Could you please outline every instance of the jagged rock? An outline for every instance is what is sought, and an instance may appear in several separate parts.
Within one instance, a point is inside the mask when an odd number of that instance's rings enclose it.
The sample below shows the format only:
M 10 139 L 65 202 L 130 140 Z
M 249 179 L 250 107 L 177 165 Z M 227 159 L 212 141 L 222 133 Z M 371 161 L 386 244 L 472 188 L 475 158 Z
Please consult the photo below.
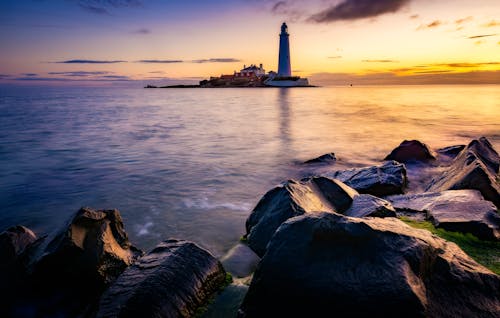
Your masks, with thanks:
M 252 274 L 255 270 L 257 266 L 260 261 L 260 257 L 253 252 L 247 245 L 240 243 L 233 247 L 221 260 L 225 270 L 232 274 L 234 276 L 239 278 L 246 277 Z
M 131 264 L 136 257 L 142 255 L 141 251 L 132 246 L 124 229 L 122 219 L 118 210 L 96 210 L 86 207 L 80 209 L 72 219 L 69 225 L 62 230 L 47 246 L 44 254 L 35 266 L 35 275 L 44 282 L 48 279 L 51 283 L 58 282 L 64 285 L 70 281 L 74 283 L 78 282 L 91 289 L 99 289 L 116 279 L 125 268 Z
M 438 149 L 437 152 L 441 155 L 443 155 L 454 158 L 467 146 L 465 145 L 454 145 L 456 146 L 451 146 L 443 148 Z
M 500 183 L 498 175 L 500 163 L 500 159 L 497 153 L 486 138 L 482 137 L 478 140 L 473 140 L 454 160 L 448 170 L 438 177 L 432 180 L 431 184 L 427 187 L 426 191 L 435 192 L 447 190 L 468 189 L 476 189 L 480 191 L 484 198 L 491 201 L 498 207 L 500 207 Z
M 134 264 L 125 270 L 122 274 L 101 297 L 97 317 L 192 317 L 200 306 L 205 305 L 209 298 L 225 284 L 226 280 L 225 272 L 220 262 L 209 253 L 192 242 L 175 240 L 168 240 L 161 243 L 146 255 L 142 257 Z
M 456 317 L 497 317 L 500 306 L 500 278 L 467 256 L 457 245 L 439 238 L 426 231 L 412 228 L 395 218 L 351 218 L 332 213 L 304 214 L 291 219 L 281 226 L 273 237 L 263 258 L 254 276 L 248 292 L 240 309 L 240 317 L 267 317 L 271 316 L 290 317 L 306 316 L 311 317 L 322 316 L 326 313 L 341 317 Z
M 30 245 L 34 243 L 37 239 L 36 235 L 29 229 L 23 226 L 19 225 L 10 228 L 0 234 L 0 265 L 7 265 L 12 263 L 16 261 Z
M 336 158 L 335 153 L 331 152 L 333 153 L 328 153 L 320 156 L 316 158 L 308 160 L 303 163 L 307 164 L 313 164 L 326 163 L 330 164 L 336 162 Z
M 407 184 L 406 170 L 405 165 L 394 161 L 389 161 L 380 166 L 376 166 L 332 172 L 325 175 L 328 177 L 337 179 L 361 193 L 370 194 L 377 196 L 382 196 L 394 194 L 402 194 Z
M 408 195 L 399 195 L 386 197 L 398 211 L 414 213 L 425 213 L 425 217 L 431 221 L 436 226 L 447 230 L 473 234 L 481 239 L 495 240 L 500 239 L 500 216 L 496 211 L 496 207 L 489 201 L 484 200 L 480 192 L 476 190 L 451 190 L 440 192 L 429 192 L 420 194 Z
M 391 203 L 383 199 L 367 194 L 361 194 L 356 196 L 355 196 L 352 204 L 347 211 L 343 214 L 347 216 L 356 217 L 396 217 L 396 212 L 394 208 Z
M 325 177 L 312 177 L 299 180 L 301 181 L 290 180 L 284 184 L 273 189 L 266 193 L 258 203 L 246 221 L 246 227 L 248 243 L 251 248 L 260 256 L 264 254 L 268 243 L 274 233 L 279 226 L 288 219 L 306 213 L 313 213 L 320 211 L 338 212 L 342 213 L 348 209 L 354 198 L 358 193 L 341 182 L 337 180 L 330 179 Z
M 404 140 L 401 144 L 392 151 L 384 160 L 394 160 L 400 162 L 405 163 L 413 161 L 427 161 L 436 159 L 436 154 L 425 144 L 417 140 Z

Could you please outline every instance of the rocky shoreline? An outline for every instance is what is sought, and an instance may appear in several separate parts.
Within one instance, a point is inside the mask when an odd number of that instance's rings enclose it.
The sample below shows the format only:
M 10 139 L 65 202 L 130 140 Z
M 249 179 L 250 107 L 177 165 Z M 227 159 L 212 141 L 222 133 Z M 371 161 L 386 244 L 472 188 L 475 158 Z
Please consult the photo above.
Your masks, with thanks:
M 376 166 L 345 170 L 335 170 L 336 155 L 331 153 L 309 160 L 303 164 L 327 166 L 329 172 L 297 180 L 288 180 L 265 194 L 249 215 L 242 240 L 220 260 L 193 242 L 167 238 L 146 254 L 129 241 L 119 211 L 81 208 L 54 237 L 38 237 L 29 229 L 20 225 L 12 227 L 0 234 L 1 317 L 215 317 L 320 316 L 326 312 L 342 317 L 386 316 L 393 317 L 498 317 L 500 313 L 500 276 L 474 260 L 457 245 L 424 230 L 411 227 L 401 220 L 427 221 L 437 229 L 468 235 L 492 244 L 500 252 L 500 158 L 487 139 L 483 137 L 469 143 L 435 150 L 420 141 L 404 141 Z M 441 172 L 426 180 L 424 190 L 408 193 L 408 185 L 417 182 L 418 172 L 408 173 L 411 165 L 440 167 Z

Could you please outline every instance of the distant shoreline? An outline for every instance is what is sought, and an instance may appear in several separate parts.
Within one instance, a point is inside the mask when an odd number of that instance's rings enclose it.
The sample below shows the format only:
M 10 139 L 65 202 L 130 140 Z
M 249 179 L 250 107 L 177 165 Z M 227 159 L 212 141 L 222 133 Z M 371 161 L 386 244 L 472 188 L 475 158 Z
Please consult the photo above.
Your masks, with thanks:
M 318 86 L 313 85 L 305 86 L 283 87 L 269 86 L 263 85 L 265 86 L 218 86 L 212 87 L 208 86 L 192 85 L 178 85 L 160 86 L 148 85 L 143 88 L 196 88 L 290 88 L 303 87 L 301 88 L 308 87 L 320 87 Z

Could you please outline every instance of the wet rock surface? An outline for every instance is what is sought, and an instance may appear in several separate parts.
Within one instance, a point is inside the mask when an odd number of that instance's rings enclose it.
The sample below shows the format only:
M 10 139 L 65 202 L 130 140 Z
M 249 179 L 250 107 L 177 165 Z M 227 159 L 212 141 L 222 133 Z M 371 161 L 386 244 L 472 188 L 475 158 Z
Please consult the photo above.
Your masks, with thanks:
M 339 212 L 342 213 L 348 209 L 352 203 L 353 199 L 358 193 L 341 182 L 337 180 L 330 179 L 325 177 L 312 177 L 303 179 L 299 181 L 291 180 L 282 185 L 271 190 L 265 194 L 256 206 L 246 221 L 246 225 L 248 244 L 257 255 L 262 256 L 265 252 L 267 244 L 278 227 L 289 218 L 308 213 L 315 213 L 319 211 Z
M 241 278 L 246 277 L 252 274 L 255 270 L 257 266 L 260 261 L 260 257 L 249 247 L 245 244 L 239 243 L 230 250 L 221 260 L 225 270 L 235 277 Z
M 81 208 L 72 219 L 67 227 L 62 229 L 60 233 L 48 244 L 42 256 L 35 266 L 35 274 L 44 284 L 47 280 L 65 285 L 67 281 L 78 282 L 90 288 L 100 289 L 116 279 L 125 268 L 131 264 L 143 252 L 132 246 L 124 229 L 122 219 L 118 210 L 97 210 L 89 208 Z
M 324 175 L 328 177 L 340 180 L 360 193 L 369 194 L 376 196 L 384 196 L 394 194 L 401 194 L 403 193 L 407 183 L 406 169 L 404 165 L 395 161 L 388 161 L 382 165 L 363 168 L 351 169 L 331 172 Z
M 161 243 L 150 252 L 142 257 L 125 271 L 101 297 L 97 317 L 192 317 L 198 308 L 204 305 L 214 293 L 224 286 L 226 277 L 225 272 L 220 262 L 209 253 L 192 242 L 176 240 L 168 240 Z
M 500 217 L 495 206 L 491 202 L 484 199 L 479 191 L 475 190 L 450 190 L 441 192 L 432 192 L 410 195 L 399 195 L 386 197 L 398 211 L 405 215 L 410 216 L 421 213 L 437 227 L 452 231 L 466 233 L 470 233 L 481 239 L 496 240 L 500 239 Z
M 331 152 L 333 153 L 328 153 L 320 156 L 316 158 L 305 161 L 304 164 L 331 164 L 335 163 L 337 159 L 335 153 Z
M 353 202 L 349 209 L 342 214 L 353 217 L 396 217 L 396 211 L 389 201 L 370 195 L 366 194 L 360 194 L 354 198 Z
M 12 262 L 16 262 L 30 245 L 32 245 L 37 239 L 36 235 L 29 229 L 23 226 L 19 225 L 10 228 L 0 234 L 0 263 L 3 267 L 12 263 Z
M 332 213 L 304 214 L 290 219 L 280 227 L 271 241 L 258 269 L 255 273 L 248 292 L 240 309 L 240 317 L 285 316 L 320 316 L 333 310 L 339 317 L 366 317 L 367 313 L 373 317 L 495 317 L 500 307 L 498 292 L 500 288 L 500 278 L 470 258 L 456 245 L 434 236 L 427 231 L 414 229 L 394 218 L 351 218 Z
M 500 157 L 486 138 L 482 137 L 477 140 L 473 140 L 453 161 L 450 167 L 438 177 L 434 178 L 425 191 L 434 192 L 447 190 L 468 189 L 475 189 L 480 191 L 484 198 L 492 202 L 498 207 L 500 207 L 500 186 L 499 175 Z
M 417 140 L 405 140 L 388 155 L 384 160 L 394 160 L 398 162 L 405 163 L 415 161 L 422 161 L 424 162 L 436 159 L 436 153 L 430 149 L 427 145 Z

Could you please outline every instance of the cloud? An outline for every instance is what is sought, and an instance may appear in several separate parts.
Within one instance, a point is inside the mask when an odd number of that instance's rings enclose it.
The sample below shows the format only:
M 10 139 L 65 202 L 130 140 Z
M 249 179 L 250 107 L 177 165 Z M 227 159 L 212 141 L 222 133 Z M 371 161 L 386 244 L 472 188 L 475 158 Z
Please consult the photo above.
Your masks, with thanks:
M 330 7 L 309 17 L 309 22 L 325 23 L 343 20 L 354 20 L 368 18 L 372 18 L 380 15 L 397 12 L 411 2 L 411 0 L 376 0 L 378 1 L 370 0 L 345 0 L 340 3 Z
M 495 36 L 499 34 L 486 34 L 484 35 L 479 35 L 469 36 L 468 39 L 472 39 L 481 38 Z
M 455 24 L 459 25 L 473 20 L 473 17 L 471 16 L 469 16 L 467 17 L 455 20 Z
M 38 76 L 38 74 L 34 73 L 24 73 L 21 75 L 28 77 Z
M 209 59 L 203 59 L 193 60 L 190 62 L 195 63 L 226 63 L 241 62 L 241 60 L 233 58 L 211 58 Z
M 69 71 L 67 72 L 50 72 L 47 74 L 52 75 L 61 75 L 75 77 L 85 77 L 92 76 L 109 74 L 109 72 L 105 71 Z
M 151 71 L 147 73 L 158 74 L 163 74 L 166 72 L 162 71 Z
M 293 6 L 296 1 L 290 0 L 286 1 L 277 1 L 271 8 L 271 13 L 275 15 L 282 15 L 286 16 L 288 21 L 295 22 L 302 18 L 303 14 L 304 16 L 304 11 L 302 7 L 300 8 L 296 7 L 298 6 Z
M 430 66 L 448 67 L 457 68 L 475 68 L 483 66 L 492 65 L 500 65 L 500 62 L 479 62 L 475 63 L 465 62 L 461 62 L 457 63 L 440 63 L 430 64 Z
M 435 28 L 443 24 L 443 22 L 439 20 L 435 20 L 430 23 L 426 24 L 422 24 L 416 29 L 419 30 L 433 28 Z
M 482 25 L 484 27 L 493 27 L 500 26 L 500 21 L 492 20 L 491 21 Z
M 106 64 L 123 63 L 127 61 L 119 60 L 93 60 L 79 59 L 75 59 L 73 60 L 69 60 L 53 62 L 53 63 L 72 64 Z
M 139 29 L 138 29 L 132 32 L 132 33 L 137 34 L 143 35 L 150 34 L 153 32 L 149 29 L 145 28 L 141 28 Z
M 5 74 L 0 74 L 0 79 L 3 79 L 11 77 L 11 75 Z
M 367 60 L 362 60 L 362 62 L 377 63 L 396 63 L 400 62 L 396 60 L 384 59 L 365 59 Z
M 143 5 L 142 1 L 138 0 L 77 0 L 77 3 L 80 8 L 90 13 L 101 15 L 111 15 L 110 9 L 128 7 L 139 7 Z
M 163 64 L 178 63 L 182 63 L 185 61 L 181 60 L 138 60 L 140 61 L 136 61 L 136 63 L 154 63 Z
M 408 18 L 413 19 L 418 19 L 420 16 L 417 14 L 413 14 L 415 15 L 412 15 Z
M 343 57 L 339 55 L 338 55 L 336 56 L 329 56 L 328 59 L 339 59 Z
M 104 75 L 106 76 L 102 76 L 99 78 L 105 79 L 122 80 L 130 80 L 130 77 L 126 76 L 116 75 Z

